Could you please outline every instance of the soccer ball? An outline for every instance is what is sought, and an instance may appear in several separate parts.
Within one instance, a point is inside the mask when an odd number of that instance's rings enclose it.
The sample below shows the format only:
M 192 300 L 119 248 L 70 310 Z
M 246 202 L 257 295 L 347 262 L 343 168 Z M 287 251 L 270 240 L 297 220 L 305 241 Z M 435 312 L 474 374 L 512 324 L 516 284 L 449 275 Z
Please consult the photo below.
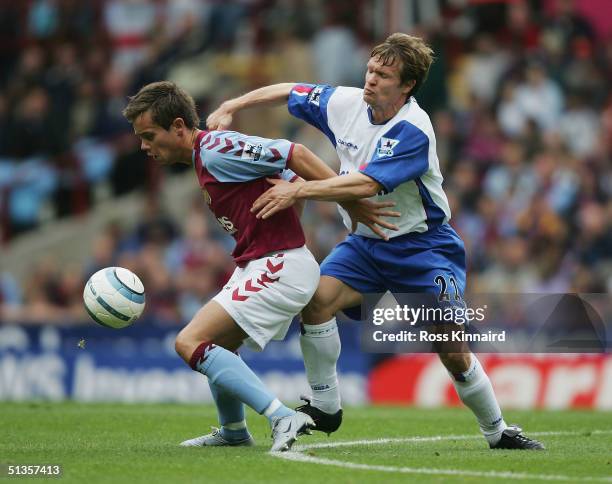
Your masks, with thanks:
M 86 310 L 94 321 L 103 326 L 117 329 L 126 327 L 135 321 L 143 312 L 145 305 L 144 287 L 138 276 L 125 268 L 117 267 L 109 267 L 101 270 L 92 275 L 85 285 L 83 296 Z

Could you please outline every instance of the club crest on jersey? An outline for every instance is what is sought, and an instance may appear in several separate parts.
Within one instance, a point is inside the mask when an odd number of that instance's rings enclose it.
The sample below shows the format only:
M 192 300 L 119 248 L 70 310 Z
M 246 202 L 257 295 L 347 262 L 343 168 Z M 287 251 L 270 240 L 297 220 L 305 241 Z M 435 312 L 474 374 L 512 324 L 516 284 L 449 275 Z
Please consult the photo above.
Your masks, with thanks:
M 255 145 L 250 143 L 246 143 L 244 147 L 242 152 L 241 159 L 245 160 L 258 161 L 261 156 L 263 148 L 262 144 Z
M 378 156 L 393 156 L 394 152 L 393 151 L 394 147 L 399 143 L 399 140 L 389 138 L 381 137 L 380 143 L 380 147 L 378 150 Z
M 322 93 L 323 89 L 323 86 L 317 86 L 309 93 L 308 98 L 308 102 L 317 106 L 321 105 L 320 104 L 320 97 Z

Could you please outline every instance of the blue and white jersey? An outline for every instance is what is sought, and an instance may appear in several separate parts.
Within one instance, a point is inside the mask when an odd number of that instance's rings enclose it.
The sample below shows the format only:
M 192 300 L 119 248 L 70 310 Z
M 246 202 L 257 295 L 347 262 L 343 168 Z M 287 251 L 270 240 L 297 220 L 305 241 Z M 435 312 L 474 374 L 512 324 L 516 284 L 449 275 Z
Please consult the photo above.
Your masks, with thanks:
M 377 201 L 395 201 L 394 209 L 401 213 L 401 217 L 392 219 L 400 231 L 383 230 L 392 238 L 411 232 L 424 232 L 449 220 L 451 215 L 447 198 L 442 188 L 443 181 L 436 152 L 436 140 L 429 116 L 419 106 L 413 96 L 394 117 L 383 124 L 373 124 L 370 109 L 363 99 L 363 90 L 349 87 L 332 87 L 325 85 L 299 84 L 294 87 L 289 95 L 288 108 L 291 114 L 306 121 L 323 132 L 335 146 L 341 163 L 340 175 L 360 171 L 379 182 L 385 190 L 370 200 Z M 359 224 L 356 234 L 373 238 L 379 237 L 363 224 Z M 349 231 L 352 223 L 346 212 L 340 207 L 338 208 Z

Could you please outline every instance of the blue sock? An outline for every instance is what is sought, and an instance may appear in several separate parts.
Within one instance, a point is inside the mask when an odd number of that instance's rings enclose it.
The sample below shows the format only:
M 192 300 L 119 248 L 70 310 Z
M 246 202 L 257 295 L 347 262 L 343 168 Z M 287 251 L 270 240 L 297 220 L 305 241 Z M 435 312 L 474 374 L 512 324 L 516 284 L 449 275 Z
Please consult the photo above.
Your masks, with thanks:
M 249 434 L 246 424 L 244 406 L 242 402 L 234 397 L 222 391 L 219 387 L 208 380 L 210 389 L 218 411 L 219 422 L 221 426 L 220 432 L 223 437 L 228 440 L 242 440 L 248 438 Z
M 248 405 L 258 413 L 266 416 L 270 421 L 276 417 L 290 415 L 294 412 L 279 401 L 267 389 L 261 381 L 244 362 L 239 356 L 223 348 L 209 343 L 202 343 L 194 353 L 190 363 L 193 369 L 207 376 L 212 384 L 218 387 L 218 389 Z

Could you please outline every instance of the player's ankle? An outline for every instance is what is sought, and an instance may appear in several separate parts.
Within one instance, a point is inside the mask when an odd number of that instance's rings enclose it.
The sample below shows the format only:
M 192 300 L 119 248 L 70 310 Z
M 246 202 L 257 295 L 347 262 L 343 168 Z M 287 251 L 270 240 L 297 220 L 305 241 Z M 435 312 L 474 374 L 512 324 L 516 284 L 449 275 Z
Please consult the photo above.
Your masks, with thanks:
M 502 430 L 492 432 L 490 433 L 485 433 L 483 430 L 483 434 L 485 438 L 490 445 L 495 445 L 500 441 L 504 429 L 500 429 Z
M 231 442 L 234 441 L 238 441 L 242 440 L 247 439 L 250 435 L 246 426 L 242 428 L 238 429 L 234 429 L 226 427 L 227 426 L 222 426 L 220 430 L 221 436 L 226 440 Z
M 274 419 L 292 415 L 295 411 L 287 407 L 283 404 L 278 399 L 274 399 L 262 413 L 271 423 Z
M 501 438 L 503 431 L 508 427 L 502 416 L 500 419 L 493 424 L 486 427 L 481 424 L 481 431 L 489 444 L 495 445 Z
M 320 392 L 313 392 L 311 403 L 311 407 L 312 406 L 326 413 L 330 414 L 334 414 L 338 412 L 341 408 L 341 401 L 337 389 L 333 389 L 332 391 Z

